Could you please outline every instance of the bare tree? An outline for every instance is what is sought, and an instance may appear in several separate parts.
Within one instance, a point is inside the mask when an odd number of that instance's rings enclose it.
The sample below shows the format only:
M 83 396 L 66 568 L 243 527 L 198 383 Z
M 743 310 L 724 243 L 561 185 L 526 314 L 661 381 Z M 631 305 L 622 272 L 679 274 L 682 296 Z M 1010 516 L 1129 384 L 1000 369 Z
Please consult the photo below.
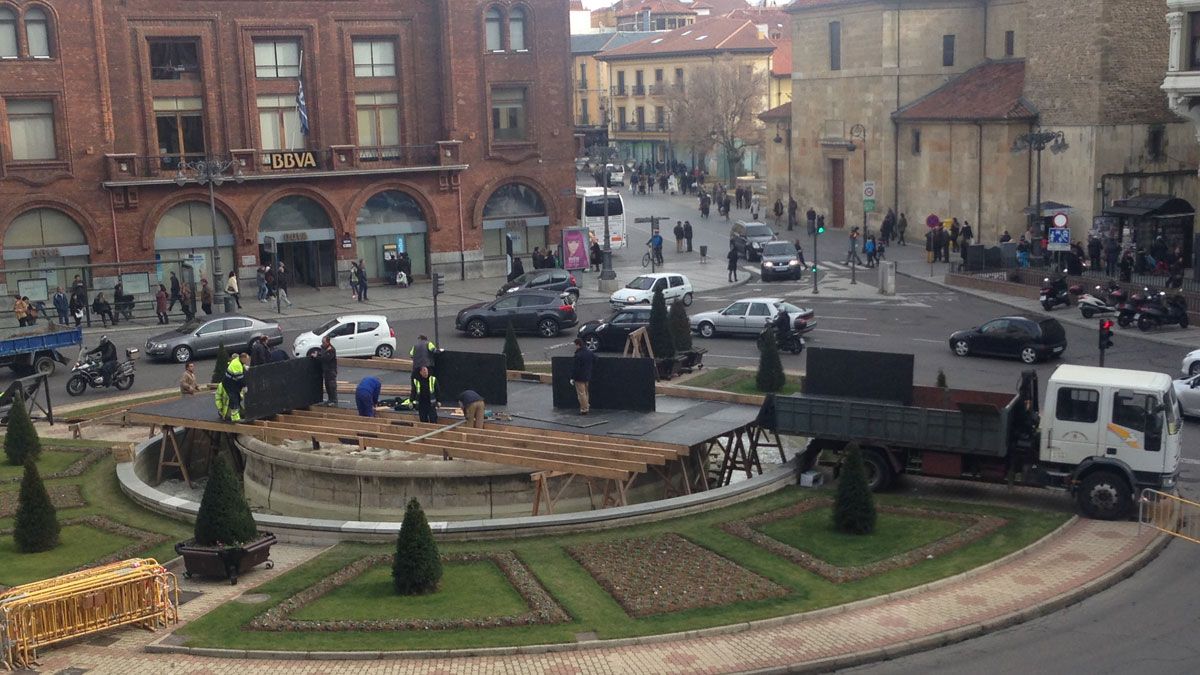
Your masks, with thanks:
M 667 95 L 667 107 L 671 118 L 672 134 L 691 150 L 702 152 L 715 146 L 723 149 L 731 178 L 735 175 L 748 147 L 759 145 L 764 137 L 756 115 L 763 111 L 766 100 L 767 79 L 765 71 L 743 63 L 725 61 L 708 64 L 692 70 L 684 86 L 672 88 Z

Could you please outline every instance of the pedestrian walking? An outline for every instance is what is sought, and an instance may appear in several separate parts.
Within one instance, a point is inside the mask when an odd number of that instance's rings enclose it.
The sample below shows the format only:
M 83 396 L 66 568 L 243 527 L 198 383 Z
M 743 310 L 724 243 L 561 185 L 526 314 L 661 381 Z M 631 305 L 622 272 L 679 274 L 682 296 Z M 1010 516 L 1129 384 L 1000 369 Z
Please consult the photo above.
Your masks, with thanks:
M 209 286 L 207 278 L 201 280 L 200 300 L 201 308 L 207 316 L 212 314 L 213 293 L 212 290 Z
M 848 248 L 845 263 L 849 264 L 853 263 L 861 266 L 864 263 L 858 254 L 859 241 L 860 235 L 859 229 L 856 225 L 852 229 L 848 237 Z
M 598 242 L 594 240 L 591 244 L 589 258 L 592 268 L 594 272 L 600 272 L 603 259 L 603 252 Z
M 750 202 L 750 207 L 752 219 L 756 221 L 759 219 L 759 214 L 761 210 L 761 200 L 759 195 L 752 195 Z
M 190 282 L 181 286 L 180 306 L 185 318 L 185 322 L 191 322 L 195 317 L 196 311 L 195 296 L 192 285 Z
M 728 267 L 727 265 L 728 275 L 728 282 L 734 282 L 738 281 L 738 252 L 735 246 L 731 244 L 730 249 L 727 255 Z
M 58 323 L 64 326 L 68 324 L 69 310 L 69 299 L 62 286 L 58 286 L 55 293 L 52 298 L 52 303 L 56 311 Z
M 677 223 L 673 229 L 673 233 L 676 241 L 676 252 L 681 254 L 684 250 L 684 230 L 682 225 L 682 221 L 677 221 Z
M 268 272 L 268 267 L 264 265 L 259 265 L 256 269 L 257 298 L 260 303 L 266 303 L 269 291 L 267 278 Z
M 160 284 L 158 290 L 155 295 L 155 304 L 157 320 L 160 325 L 169 323 L 169 294 L 164 285 Z
M 784 212 L 784 208 L 782 200 L 777 198 L 773 208 L 773 212 L 775 223 L 775 227 L 778 228 L 780 224 Z
M 367 273 L 365 267 L 365 260 L 359 259 L 357 268 L 359 293 L 358 294 L 359 302 L 367 301 L 368 297 L 368 288 Z
M 953 218 L 949 230 L 949 239 L 950 249 L 957 253 L 958 249 L 958 241 L 961 230 L 961 227 L 957 219 L 958 218 Z M 946 258 L 949 259 L 948 252 L 947 250 Z
M 806 215 L 807 231 L 810 236 L 816 232 L 817 222 L 817 214 L 814 208 L 811 207 L 807 210 Z
M 1110 277 L 1117 275 L 1117 265 L 1120 255 L 1120 246 L 1115 237 L 1107 236 L 1104 240 L 1104 250 L 1106 265 L 1105 270 L 1105 274 Z
M 1094 234 L 1090 234 L 1087 243 L 1087 252 L 1089 257 L 1092 270 L 1097 272 L 1101 271 L 1101 257 L 1103 250 L 1102 242 Z
M 381 380 L 375 376 L 367 376 L 360 381 L 356 388 L 355 395 L 355 402 L 358 415 L 364 417 L 376 417 L 376 407 L 379 403 L 382 386 Z
M 279 261 L 277 270 L 274 275 L 275 283 L 275 292 L 281 301 L 285 302 L 290 307 L 294 306 L 288 297 L 287 291 L 288 285 L 288 274 L 284 263 Z
M 240 293 L 239 284 L 236 271 L 231 270 L 227 277 L 227 282 L 225 286 L 225 290 L 226 294 L 234 299 L 237 309 L 242 309 L 240 302 Z
M 970 225 L 969 221 L 965 221 L 959 235 L 960 241 L 960 248 L 965 248 L 969 246 L 975 238 L 972 226 Z M 965 262 L 965 254 L 963 258 Z
M 437 380 L 436 376 L 430 374 L 430 368 L 423 366 L 416 370 L 416 374 L 412 377 L 409 400 L 417 406 L 419 421 L 427 423 L 437 423 L 438 419 L 436 386 Z
M 908 225 L 905 213 L 901 213 L 898 219 L 897 224 L 898 243 L 903 246 L 907 245 L 905 237 L 906 230 Z
M 486 405 L 483 397 L 473 390 L 468 389 L 461 392 L 458 396 L 458 400 L 463 411 L 465 420 L 470 427 L 477 429 L 483 429 L 484 425 L 485 409 Z
M 329 406 L 338 406 L 337 377 L 338 370 L 336 350 L 332 344 L 330 338 L 327 336 L 322 339 L 321 348 L 314 356 L 320 364 L 323 384 L 326 396 L 325 404 Z
M 187 396 L 193 395 L 202 390 L 196 378 L 194 362 L 189 362 L 184 365 L 184 370 L 178 383 L 182 395 Z M 167 295 L 164 287 L 160 285 L 164 290 L 164 298 Z
M 693 228 L 689 221 L 685 220 L 683 226 L 684 237 L 686 245 L 686 252 L 690 253 L 693 252 Z
M 575 347 L 570 384 L 574 387 L 578 402 L 580 415 L 587 415 L 590 410 L 590 382 L 592 378 L 595 356 L 593 352 L 585 347 L 582 339 L 576 337 L 574 341 Z
M 874 235 L 868 236 L 863 246 L 863 250 L 866 256 L 866 267 L 870 268 L 874 268 L 876 264 L 876 239 Z
M 176 302 L 182 302 L 182 292 L 180 282 L 175 272 L 171 271 L 169 275 L 170 301 L 168 311 L 172 310 Z

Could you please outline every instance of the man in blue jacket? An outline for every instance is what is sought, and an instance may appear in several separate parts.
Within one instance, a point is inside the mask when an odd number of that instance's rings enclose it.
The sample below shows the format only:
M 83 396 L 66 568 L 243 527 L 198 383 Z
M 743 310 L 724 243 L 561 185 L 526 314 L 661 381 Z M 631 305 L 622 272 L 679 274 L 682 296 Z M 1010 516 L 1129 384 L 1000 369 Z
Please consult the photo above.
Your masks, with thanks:
M 357 409 L 359 415 L 365 417 L 375 417 L 375 409 L 379 402 L 382 385 L 380 379 L 374 376 L 367 376 L 357 386 L 355 394 L 355 401 Z

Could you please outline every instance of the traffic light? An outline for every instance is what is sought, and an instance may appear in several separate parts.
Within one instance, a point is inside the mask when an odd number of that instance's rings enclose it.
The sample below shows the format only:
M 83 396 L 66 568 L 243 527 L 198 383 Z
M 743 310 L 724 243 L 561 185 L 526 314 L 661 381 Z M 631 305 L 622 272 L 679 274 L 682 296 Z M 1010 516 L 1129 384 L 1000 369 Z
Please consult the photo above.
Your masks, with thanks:
M 437 273 L 433 273 L 432 278 L 433 283 L 432 292 L 435 297 L 445 292 L 445 278 L 443 274 Z
M 1114 322 L 1110 319 L 1101 319 L 1099 322 L 1099 348 L 1101 352 L 1113 347 L 1113 340 L 1112 342 L 1113 333 L 1112 328 Z
M 816 231 L 817 234 L 821 234 L 825 233 L 825 226 L 823 222 L 817 224 Z

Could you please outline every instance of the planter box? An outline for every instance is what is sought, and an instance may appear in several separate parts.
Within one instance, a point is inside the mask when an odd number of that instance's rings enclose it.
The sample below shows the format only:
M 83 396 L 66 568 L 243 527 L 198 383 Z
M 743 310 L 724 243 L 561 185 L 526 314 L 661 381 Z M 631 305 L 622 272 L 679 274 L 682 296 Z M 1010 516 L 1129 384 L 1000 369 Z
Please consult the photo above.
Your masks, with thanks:
M 270 548 L 277 540 L 276 536 L 268 532 L 259 532 L 259 538 L 242 546 L 200 546 L 189 540 L 176 544 L 175 551 L 184 558 L 186 579 L 197 576 L 229 579 L 231 584 L 236 584 L 239 575 L 248 571 L 258 565 L 265 563 L 269 570 L 274 565 L 269 559 Z

